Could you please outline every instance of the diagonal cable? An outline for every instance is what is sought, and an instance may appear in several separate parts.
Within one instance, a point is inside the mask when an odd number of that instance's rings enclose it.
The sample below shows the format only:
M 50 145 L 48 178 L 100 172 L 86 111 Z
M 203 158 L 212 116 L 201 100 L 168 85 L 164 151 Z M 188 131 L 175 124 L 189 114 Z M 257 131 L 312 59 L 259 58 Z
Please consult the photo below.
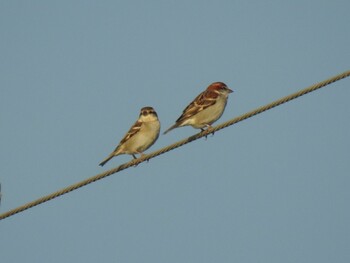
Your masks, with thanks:
M 225 128 L 252 117 L 263 112 L 290 101 L 306 94 L 312 92 L 342 79 L 350 76 L 350 70 L 330 78 L 289 95 L 253 110 L 214 127 L 212 129 L 201 132 L 187 138 L 165 147 L 139 158 L 134 160 L 132 160 L 117 167 L 91 177 L 45 196 L 31 202 L 25 204 L 2 214 L 0 214 L 0 220 L 7 218 L 28 209 L 53 199 L 70 192 L 111 175 L 156 157 L 167 152 L 208 135 L 209 134 Z

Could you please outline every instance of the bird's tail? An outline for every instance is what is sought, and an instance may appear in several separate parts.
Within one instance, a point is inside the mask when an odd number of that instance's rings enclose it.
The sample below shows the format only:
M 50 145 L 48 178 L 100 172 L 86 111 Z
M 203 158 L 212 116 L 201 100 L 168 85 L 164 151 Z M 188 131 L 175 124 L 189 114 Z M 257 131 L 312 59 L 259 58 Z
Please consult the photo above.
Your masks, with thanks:
M 180 124 L 176 123 L 170 127 L 165 131 L 162 133 L 165 134 L 174 129 L 178 127 L 179 125 Z
M 116 155 L 112 154 L 110 155 L 99 164 L 101 167 L 103 166 Z

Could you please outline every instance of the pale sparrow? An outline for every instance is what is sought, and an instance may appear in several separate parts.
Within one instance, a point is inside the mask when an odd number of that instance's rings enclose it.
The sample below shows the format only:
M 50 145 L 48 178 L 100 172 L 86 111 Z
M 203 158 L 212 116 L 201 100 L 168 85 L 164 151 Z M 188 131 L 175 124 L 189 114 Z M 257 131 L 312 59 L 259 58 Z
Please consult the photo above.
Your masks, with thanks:
M 135 154 L 139 154 L 143 155 L 143 152 L 153 145 L 157 139 L 159 135 L 160 129 L 160 123 L 156 112 L 151 106 L 142 108 L 138 119 L 121 141 L 114 151 L 104 160 L 98 165 L 102 166 L 105 165 L 109 160 L 116 156 L 123 154 L 130 154 L 136 159 Z

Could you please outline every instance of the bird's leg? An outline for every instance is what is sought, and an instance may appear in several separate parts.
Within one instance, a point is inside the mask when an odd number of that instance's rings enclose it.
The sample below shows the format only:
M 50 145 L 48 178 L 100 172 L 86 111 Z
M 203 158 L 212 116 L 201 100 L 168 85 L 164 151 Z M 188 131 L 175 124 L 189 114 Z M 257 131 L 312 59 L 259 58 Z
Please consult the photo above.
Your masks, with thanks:
M 133 161 L 134 163 L 137 158 L 134 153 L 133 155 L 132 153 L 133 158 L 132 162 Z M 137 167 L 137 164 L 135 164 L 132 166 Z
M 204 128 L 200 128 L 202 133 L 206 131 L 205 130 Z M 207 135 L 205 135 L 205 140 L 207 140 Z
M 141 155 L 140 156 L 139 158 L 143 158 L 146 154 L 145 154 L 142 152 L 138 152 L 136 153 Z M 133 156 L 136 160 L 137 159 L 134 153 Z M 149 160 L 146 161 L 149 162 Z M 137 166 L 136 164 L 135 166 Z
M 212 127 L 210 124 L 205 124 L 206 129 L 202 128 L 201 127 L 202 132 L 207 131 L 208 131 L 213 128 Z M 208 133 L 206 136 L 205 134 L 205 139 L 207 139 Z M 212 136 L 214 136 L 214 133 L 216 132 L 212 132 Z
M 210 125 L 208 124 L 206 125 L 207 129 L 205 130 L 210 130 L 214 128 Z M 216 131 L 214 131 L 210 134 L 212 134 L 213 137 L 215 132 Z
M 140 158 L 144 157 L 145 156 L 147 155 L 142 152 L 139 152 L 140 156 L 141 154 Z M 147 164 L 149 161 L 150 160 L 147 160 Z

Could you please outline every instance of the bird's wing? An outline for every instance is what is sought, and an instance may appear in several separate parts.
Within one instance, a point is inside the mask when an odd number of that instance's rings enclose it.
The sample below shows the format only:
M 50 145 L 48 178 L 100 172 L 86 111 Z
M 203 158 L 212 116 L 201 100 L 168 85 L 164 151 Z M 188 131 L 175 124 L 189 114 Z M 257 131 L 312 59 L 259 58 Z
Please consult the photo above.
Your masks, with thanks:
M 119 146 L 123 144 L 136 134 L 140 131 L 142 124 L 142 122 L 138 121 L 136 121 L 132 127 L 131 127 L 127 133 L 120 142 L 118 146 L 116 147 L 115 151 L 117 150 Z
M 215 104 L 218 96 L 219 95 L 215 92 L 206 90 L 197 96 L 183 111 L 182 115 L 177 119 L 176 123 L 182 122 L 183 121 L 197 114 L 207 108 Z

